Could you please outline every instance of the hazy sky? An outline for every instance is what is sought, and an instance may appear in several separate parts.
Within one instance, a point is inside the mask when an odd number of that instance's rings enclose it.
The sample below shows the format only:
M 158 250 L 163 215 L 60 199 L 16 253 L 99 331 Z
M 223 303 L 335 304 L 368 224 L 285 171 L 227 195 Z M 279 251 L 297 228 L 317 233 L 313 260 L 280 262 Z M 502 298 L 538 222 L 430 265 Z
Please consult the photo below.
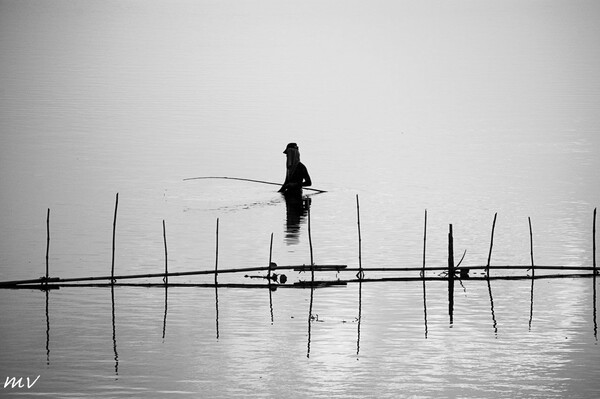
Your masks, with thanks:
M 258 175 L 280 160 L 280 147 L 289 141 L 300 141 L 304 157 L 312 157 L 313 168 L 322 171 L 357 158 L 354 153 L 360 148 L 367 158 L 384 162 L 395 148 L 405 160 L 426 149 L 433 163 L 452 146 L 457 155 L 453 162 L 464 162 L 474 150 L 509 149 L 525 156 L 529 143 L 569 144 L 569 151 L 599 151 L 600 51 L 600 2 L 594 1 L 80 1 L 0 1 L 0 148 L 2 167 L 0 182 L 6 188 L 28 180 L 27 170 L 53 170 L 65 179 L 86 181 L 72 172 L 77 169 L 97 175 L 101 169 L 151 177 L 161 173 L 186 177 L 193 169 L 224 173 L 238 160 L 247 160 L 248 174 Z

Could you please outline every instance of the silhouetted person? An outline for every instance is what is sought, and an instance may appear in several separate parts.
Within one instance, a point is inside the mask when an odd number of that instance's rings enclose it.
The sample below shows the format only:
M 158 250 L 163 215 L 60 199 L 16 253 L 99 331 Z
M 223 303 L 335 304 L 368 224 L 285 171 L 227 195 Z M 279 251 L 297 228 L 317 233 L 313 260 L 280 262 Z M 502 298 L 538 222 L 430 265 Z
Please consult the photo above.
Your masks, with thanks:
M 312 183 L 305 165 L 300 162 L 300 154 L 296 143 L 289 143 L 284 152 L 287 158 L 286 163 L 286 178 L 282 186 L 279 191 L 283 194 L 286 202 L 286 241 L 290 244 L 294 244 L 298 241 L 300 226 L 306 215 L 310 201 L 309 199 L 304 200 L 302 196 L 302 187 L 311 185 Z
M 302 187 L 311 185 L 312 183 L 306 167 L 300 161 L 300 155 L 298 147 L 296 143 L 289 143 L 283 153 L 286 154 L 287 159 L 286 162 L 286 178 L 279 192 L 283 193 L 286 197 L 297 197 L 301 202 L 302 192 Z

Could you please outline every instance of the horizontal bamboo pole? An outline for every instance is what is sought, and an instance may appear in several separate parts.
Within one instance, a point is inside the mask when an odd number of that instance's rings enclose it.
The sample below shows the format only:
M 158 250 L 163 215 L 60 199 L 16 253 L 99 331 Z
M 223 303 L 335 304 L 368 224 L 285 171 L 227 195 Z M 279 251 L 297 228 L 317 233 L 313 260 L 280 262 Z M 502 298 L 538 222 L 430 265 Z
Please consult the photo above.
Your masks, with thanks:
M 554 274 L 546 275 L 524 276 L 474 276 L 469 278 L 468 280 L 473 281 L 504 280 L 529 280 L 572 278 L 584 278 L 593 277 L 593 274 L 570 273 L 572 274 Z M 383 282 L 406 281 L 421 281 L 424 279 L 427 281 L 447 281 L 449 277 L 433 276 L 423 278 L 419 276 L 420 277 L 394 277 L 375 279 L 364 279 L 340 280 L 340 282 L 348 283 L 373 282 Z
M 302 280 L 293 284 L 257 284 L 235 283 L 218 283 L 218 288 L 300 288 L 342 286 L 354 283 L 385 282 L 439 281 L 447 281 L 449 277 L 433 276 L 425 277 L 417 276 L 415 277 L 393 277 L 374 279 L 365 278 L 361 279 L 337 280 Z M 1 288 L 20 289 L 42 289 L 40 290 L 74 287 L 109 287 L 114 286 L 137 287 L 213 287 L 217 286 L 213 283 L 113 283 L 93 283 L 41 284 L 38 280 L 37 284 L 26 284 L 3 287 Z M 578 274 L 559 274 L 527 276 L 484 276 L 470 277 L 469 281 L 508 280 L 533 280 L 572 278 L 583 278 L 594 277 L 593 274 Z
M 422 271 L 423 267 L 383 268 L 349 268 L 345 265 L 314 265 L 315 271 L 340 271 L 357 272 L 361 270 L 366 273 L 371 272 L 399 272 Z M 164 277 L 166 273 L 154 273 L 152 274 L 141 274 L 114 276 L 81 277 L 77 278 L 65 278 L 53 277 L 46 280 L 50 283 L 58 283 L 88 281 L 110 280 L 113 277 L 115 280 Z M 551 266 L 535 265 L 536 270 L 560 270 L 583 271 L 593 271 L 595 267 L 585 266 Z M 268 266 L 255 267 L 218 270 L 218 274 L 264 271 L 268 272 L 269 268 Z M 44 277 L 36 279 L 18 280 L 0 282 L 0 287 L 11 286 L 22 284 L 33 284 L 46 281 Z M 199 270 L 201 271 L 173 272 L 166 274 L 170 277 L 200 275 L 210 275 L 216 272 L 213 270 Z M 502 270 L 526 270 L 532 267 L 529 265 L 496 265 L 488 267 L 489 269 Z M 278 266 L 270 270 L 311 271 L 311 265 L 291 265 L 289 266 Z M 465 266 L 464 269 L 477 270 L 488 269 L 486 265 L 479 266 Z M 427 267 L 424 271 L 445 271 L 448 267 Z M 460 270 L 464 267 L 457 267 L 456 270 Z
M 268 271 L 270 267 L 267 266 L 218 270 L 217 272 L 213 269 L 196 271 L 163 273 L 141 274 L 113 276 L 100 276 L 90 277 L 68 278 L 62 278 L 56 277 L 48 279 L 47 281 L 57 283 L 87 281 L 109 280 L 113 279 L 116 280 L 131 279 L 180 276 L 203 275 L 234 273 L 239 273 L 259 271 Z M 38 279 L 20 280 L 0 282 L 0 287 L 14 285 L 38 283 L 45 280 L 43 277 Z M 311 265 L 294 265 L 292 266 L 278 266 L 275 268 L 271 268 L 271 270 L 282 270 L 305 271 L 311 271 Z M 335 271 L 345 269 L 347 265 L 315 265 L 314 269 L 318 271 Z
M 78 278 L 61 278 L 57 277 L 49 278 L 46 282 L 53 283 L 80 282 L 87 281 L 95 281 L 115 279 L 115 280 L 165 277 L 165 273 L 154 273 L 152 274 L 141 274 L 114 276 L 80 277 Z M 349 268 L 345 265 L 314 265 L 315 271 L 342 271 L 355 272 L 362 271 L 366 273 L 371 272 L 401 272 L 422 271 L 423 267 L 381 268 Z M 595 267 L 585 266 L 548 266 L 536 265 L 536 270 L 560 270 L 583 271 L 593 271 Z M 264 271 L 268 272 L 269 266 L 254 267 L 218 270 L 218 274 Z M 25 284 L 34 284 L 46 281 L 44 277 L 36 279 L 18 280 L 0 282 L 0 287 L 4 287 Z M 167 274 L 168 277 L 200 275 L 210 275 L 215 273 L 214 269 L 212 270 L 206 270 L 182 272 L 172 272 Z M 498 270 L 526 270 L 532 267 L 529 265 L 496 265 L 488 267 L 489 269 Z M 311 271 L 311 265 L 291 265 L 289 266 L 277 266 L 273 270 Z M 488 269 L 487 265 L 479 266 L 465 266 L 464 269 L 477 270 Z M 427 267 L 424 271 L 445 271 L 448 267 Z M 463 267 L 457 267 L 456 270 L 461 270 Z
M 300 281 L 293 284 L 259 284 L 237 283 L 184 283 L 117 283 L 79 283 L 57 284 L 49 284 L 48 286 L 40 284 L 33 284 L 19 285 L 3 288 L 16 289 L 44 289 L 75 288 L 98 288 L 115 286 L 128 287 L 143 287 L 148 288 L 159 287 L 163 288 L 168 287 L 181 287 L 232 288 L 268 288 L 272 289 L 281 288 L 310 288 L 311 282 L 309 279 L 308 281 Z M 314 287 L 317 288 L 327 286 L 333 286 L 346 285 L 346 281 L 330 280 L 314 280 Z
M 530 269 L 532 265 L 497 265 L 493 266 L 479 265 L 474 266 L 458 266 L 453 269 L 457 271 L 464 269 L 473 270 L 489 269 L 504 270 L 513 270 Z M 414 271 L 423 271 L 423 267 L 411 267 L 367 268 L 363 267 L 362 270 L 368 272 L 388 272 L 407 271 L 405 272 Z M 535 265 L 536 270 L 584 270 L 582 271 L 594 270 L 593 266 L 541 266 Z M 444 271 L 448 270 L 448 266 L 440 266 L 436 267 L 426 267 L 424 271 Z M 352 272 L 361 270 L 360 268 L 345 268 L 344 271 Z

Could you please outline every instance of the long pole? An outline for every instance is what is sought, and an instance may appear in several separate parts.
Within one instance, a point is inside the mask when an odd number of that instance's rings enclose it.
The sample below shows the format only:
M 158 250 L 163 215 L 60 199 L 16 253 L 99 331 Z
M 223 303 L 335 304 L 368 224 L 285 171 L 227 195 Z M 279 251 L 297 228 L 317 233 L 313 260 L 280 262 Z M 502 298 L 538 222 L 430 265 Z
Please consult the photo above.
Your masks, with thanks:
M 596 222 L 597 208 L 594 209 L 593 220 L 593 264 L 594 274 L 598 273 L 597 272 L 596 259 Z
M 531 267 L 532 272 L 531 281 L 530 307 L 529 330 L 531 331 L 532 322 L 533 318 L 534 296 L 534 292 L 535 270 L 533 250 L 533 238 L 531 220 L 529 216 L 528 218 L 530 237 L 530 245 Z
M 427 211 L 425 208 L 424 219 L 424 228 L 423 249 L 423 254 L 422 271 L 421 273 L 424 278 L 425 274 L 426 256 L 426 251 L 427 231 Z
M 425 209 L 424 229 L 423 258 L 423 262 L 421 274 L 423 287 L 423 298 L 424 312 L 425 334 L 426 339 L 428 334 L 427 315 L 427 311 L 426 290 L 425 271 L 426 259 L 426 248 L 427 226 L 427 210 Z
M 46 260 L 46 272 L 45 276 L 46 284 L 47 284 L 49 276 L 49 256 L 50 236 L 50 228 L 49 224 L 50 216 L 50 208 L 48 208 L 47 213 L 47 219 L 46 223 L 47 231 L 47 239 Z
M 312 313 L 314 297 L 314 277 L 315 279 L 314 264 L 313 251 L 311 233 L 311 218 L 310 207 L 308 207 L 307 217 L 308 219 L 308 233 L 310 253 L 311 267 L 310 266 L 311 274 L 311 279 L 310 290 L 311 288 L 310 300 L 308 318 L 308 333 L 307 354 L 307 358 L 311 357 L 310 356 L 311 338 L 311 331 Z
M 182 179 L 185 181 L 191 180 L 212 179 L 221 179 L 232 180 L 252 182 L 271 185 L 281 186 L 283 184 L 279 183 L 266 181 L 251 179 L 234 177 L 218 176 L 203 176 L 199 177 L 195 177 Z M 328 192 L 323 190 L 307 187 L 303 187 L 304 190 L 314 191 L 319 193 L 323 193 Z
M 357 339 L 357 356 L 359 355 L 360 349 L 361 324 L 362 316 L 362 281 L 364 277 L 364 272 L 362 266 L 362 240 L 361 236 L 360 215 L 359 197 L 357 193 L 356 197 L 357 215 L 358 243 L 358 253 L 359 271 L 357 275 L 359 280 L 358 299 L 359 306 L 358 311 Z
M 490 246 L 487 263 L 486 268 L 486 274 L 489 278 L 489 271 L 491 260 L 493 246 L 494 234 L 495 227 L 497 215 L 497 213 L 495 213 L 492 228 L 491 235 Z
M 273 238 L 273 233 L 271 233 L 270 239 L 269 258 L 268 271 L 267 276 L 267 280 L 269 288 L 269 300 L 270 310 L 271 324 L 273 324 L 274 320 L 273 308 L 272 293 L 271 285 L 272 281 L 272 260 Z
M 532 218 L 528 217 L 529 228 L 530 238 L 530 250 L 531 264 L 532 276 L 536 275 L 535 274 L 534 256 L 533 247 L 533 239 L 532 228 L 531 219 Z
M 165 274 L 163 280 L 167 285 L 168 281 L 168 257 L 167 246 L 166 229 L 165 222 L 164 218 L 162 222 L 163 228 L 163 239 L 164 243 L 165 259 Z
M 358 278 L 360 279 L 364 278 L 364 272 L 362 266 L 362 240 L 361 235 L 360 214 L 359 197 L 357 193 L 356 197 L 357 217 L 358 239 L 358 253 L 359 271 L 357 275 Z
M 113 225 L 112 246 L 112 253 L 111 274 L 111 281 L 114 282 L 114 277 L 115 255 L 115 242 L 116 230 L 117 216 L 118 202 L 118 198 L 119 194 L 117 192 L 116 196 L 115 207 Z
M 311 266 L 310 264 L 311 276 L 311 280 L 314 281 L 314 264 L 313 249 L 311 231 L 311 214 L 310 207 L 308 207 L 307 217 L 308 219 L 308 234 L 309 242 L 310 258 Z
M 270 240 L 269 257 L 268 272 L 267 277 L 268 275 L 268 279 L 269 283 L 271 281 L 272 263 L 272 257 L 273 239 L 273 233 L 271 233 Z
M 218 259 L 219 239 L 219 218 L 217 218 L 216 225 L 216 238 L 215 257 L 215 264 L 214 277 L 215 285 L 219 284 L 218 283 L 217 278 L 218 272 L 217 274 L 218 266 Z
M 453 324 L 453 305 L 454 283 L 455 272 L 454 267 L 453 240 L 453 231 L 452 224 L 449 225 L 448 244 L 448 290 L 449 306 L 449 310 L 450 324 Z

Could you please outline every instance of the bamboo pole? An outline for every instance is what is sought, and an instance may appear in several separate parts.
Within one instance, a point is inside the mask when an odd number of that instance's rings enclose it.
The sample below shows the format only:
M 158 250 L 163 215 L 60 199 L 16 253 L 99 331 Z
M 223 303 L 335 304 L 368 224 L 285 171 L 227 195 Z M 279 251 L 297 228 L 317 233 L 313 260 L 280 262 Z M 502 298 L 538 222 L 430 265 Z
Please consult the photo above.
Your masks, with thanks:
M 343 286 L 353 283 L 390 282 L 422 282 L 424 277 L 418 276 L 410 277 L 397 277 L 353 279 L 341 280 L 316 280 L 312 282 L 309 280 L 301 280 L 292 284 L 278 285 L 276 289 L 287 288 L 310 288 L 312 284 L 316 288 Z M 36 289 L 40 288 L 44 290 L 57 289 L 63 287 L 109 287 L 113 286 L 136 287 L 156 287 L 165 288 L 165 283 L 112 283 L 108 282 L 102 283 L 67 283 L 49 284 L 47 289 L 44 284 L 37 280 L 36 284 L 26 284 L 2 288 L 19 289 Z M 533 279 L 530 275 L 524 276 L 489 276 L 470 277 L 469 281 L 492 281 L 501 280 L 505 281 L 522 280 L 550 280 L 568 278 L 595 278 L 595 275 L 589 273 L 585 274 L 578 273 L 576 274 L 566 274 L 536 275 Z M 274 286 L 267 283 L 259 284 L 237 283 L 220 283 L 216 286 L 220 288 L 268 288 Z M 216 287 L 215 283 L 170 283 L 167 287 Z M 447 281 L 448 277 L 435 276 L 425 277 L 425 281 Z
M 310 265 L 311 273 L 314 278 L 314 263 L 313 250 L 311 232 L 311 216 L 310 207 L 308 207 L 308 211 L 307 215 L 308 221 L 308 236 L 309 240 L 310 260 L 311 264 Z
M 423 261 L 421 274 L 423 289 L 423 297 L 424 315 L 425 337 L 426 339 L 428 334 L 427 313 L 426 287 L 425 275 L 426 255 L 426 248 L 427 226 L 427 211 L 425 208 L 424 227 L 423 252 Z
M 494 234 L 495 227 L 497 215 L 497 213 L 495 213 L 493 221 L 492 229 L 491 234 L 490 246 L 487 263 L 486 268 L 486 275 L 489 276 L 489 272 L 491 260 L 493 246 Z
M 413 267 L 371 267 L 363 268 L 363 270 L 377 272 L 399 272 L 422 271 L 422 266 L 417 266 Z M 595 269 L 591 266 L 573 266 L 551 265 L 535 265 L 536 270 L 573 270 L 592 271 Z M 531 265 L 489 265 L 490 270 L 498 270 L 511 269 L 509 270 L 531 269 Z M 446 266 L 430 266 L 425 269 L 428 271 L 445 271 L 449 268 Z M 473 270 L 484 270 L 488 268 L 488 265 L 474 265 L 467 268 Z M 359 268 L 344 268 L 345 271 L 359 271 Z M 456 271 L 461 269 L 463 267 L 455 266 L 454 270 Z
M 273 233 L 271 233 L 270 240 L 269 256 L 268 271 L 267 277 L 269 282 L 271 281 L 272 262 L 272 257 L 273 239 Z
M 311 322 L 313 317 L 312 314 L 313 305 L 314 297 L 314 281 L 315 274 L 314 263 L 312 242 L 311 233 L 311 218 L 310 207 L 308 207 L 308 212 L 307 216 L 308 220 L 308 232 L 310 253 L 311 267 L 310 266 L 311 273 L 310 290 L 311 288 L 309 309 L 308 316 L 308 330 L 307 353 L 307 358 L 311 357 L 310 356 L 311 340 Z
M 533 250 L 533 238 L 531 220 L 530 216 L 528 218 L 530 237 L 530 245 L 531 267 L 532 274 L 531 277 L 531 282 L 530 305 L 529 331 L 531 331 L 532 322 L 533 320 L 534 298 L 534 290 L 535 272 L 535 268 Z
M 165 271 L 163 279 L 164 283 L 167 284 L 168 282 L 168 255 L 167 246 L 166 229 L 165 222 L 164 218 L 162 222 L 163 230 L 164 251 L 165 253 Z
M 234 177 L 218 176 L 203 176 L 199 177 L 194 177 L 182 179 L 185 181 L 191 180 L 210 179 L 221 179 L 232 180 L 252 182 L 271 185 L 281 186 L 283 184 L 279 183 L 266 181 L 251 179 Z M 303 187 L 304 190 L 314 191 L 320 193 L 326 193 L 327 191 L 322 190 L 309 187 Z
M 217 218 L 216 225 L 216 236 L 215 257 L 215 262 L 214 277 L 215 285 L 219 284 L 217 278 L 218 274 L 218 260 L 219 240 L 219 218 Z
M 358 254 L 359 270 L 357 276 L 360 279 L 364 278 L 364 273 L 362 265 L 362 240 L 361 235 L 360 214 L 359 197 L 357 193 L 356 197 L 357 217 L 358 239 Z
M 215 257 L 214 281 L 215 295 L 215 315 L 216 339 L 218 340 L 220 335 L 219 330 L 219 311 L 218 288 L 218 272 L 217 274 L 218 266 L 218 259 L 219 237 L 219 218 L 217 218 L 216 223 L 216 234 Z
M 530 238 L 530 249 L 531 265 L 532 275 L 535 275 L 534 254 L 533 249 L 533 239 L 532 228 L 531 219 L 532 218 L 528 217 L 529 228 Z
M 84 277 L 66 278 L 52 277 L 47 280 L 51 283 L 65 283 L 91 281 L 110 280 L 113 276 L 93 276 L 89 277 Z M 542 270 L 555 271 L 594 271 L 594 268 L 590 266 L 550 266 L 536 265 L 535 267 L 538 272 Z M 360 268 L 349 268 L 345 265 L 315 265 L 311 267 L 316 271 L 336 271 L 359 272 Z M 422 272 L 422 266 L 416 267 L 394 268 L 363 268 L 362 271 L 375 272 L 409 272 L 413 271 Z M 260 266 L 255 267 L 224 269 L 217 271 L 220 274 L 243 273 L 261 271 L 268 271 L 268 266 Z M 0 282 L 0 288 L 12 288 L 19 285 L 42 283 L 44 278 L 8 281 Z M 165 277 L 165 272 L 159 273 L 126 275 L 120 275 L 114 276 L 115 280 L 130 279 L 152 278 Z M 168 277 L 199 275 L 211 275 L 216 273 L 214 269 L 183 272 L 173 272 L 167 273 Z M 278 270 L 289 270 L 301 272 L 310 271 L 311 265 L 285 265 L 283 266 L 277 266 Z M 489 267 L 493 270 L 502 270 L 506 269 L 515 270 L 527 270 L 531 269 L 531 265 L 507 265 L 503 266 L 498 265 Z M 427 267 L 427 271 L 448 271 L 448 266 Z M 482 265 L 480 266 L 469 266 L 469 270 L 485 270 L 488 266 Z M 415 279 L 422 279 L 421 275 Z M 455 271 L 459 269 L 455 267 Z
M 360 214 L 359 197 L 357 193 L 356 197 L 357 217 L 358 241 L 358 252 L 359 272 L 357 273 L 357 277 L 359 281 L 358 298 L 358 314 L 357 337 L 357 349 L 356 353 L 359 357 L 360 347 L 361 328 L 362 314 L 362 281 L 364 277 L 364 273 L 362 265 L 362 240 L 361 235 Z
M 57 283 L 90 281 L 111 280 L 112 276 L 93 276 L 89 277 L 63 278 L 53 277 L 48 279 L 49 282 Z M 269 266 L 261 266 L 257 267 L 239 268 L 218 270 L 218 274 L 251 272 L 260 271 L 267 271 Z M 114 276 L 114 280 L 129 279 L 154 278 L 160 277 L 164 277 L 166 273 L 161 273 L 140 274 L 130 275 L 122 275 Z M 43 282 L 43 278 L 9 281 L 0 282 L 0 287 L 11 287 L 22 284 L 33 284 Z M 183 272 L 172 272 L 167 274 L 168 277 L 199 275 L 209 275 L 217 273 L 214 269 L 206 270 Z M 340 271 L 346 269 L 346 265 L 313 265 L 312 268 L 317 271 Z M 310 265 L 299 265 L 291 266 L 278 266 L 278 270 L 291 270 L 300 272 L 312 270 Z
M 268 285 L 271 286 L 272 280 L 272 258 L 273 238 L 273 234 L 272 232 L 270 237 L 269 258 L 267 278 Z M 273 302 L 272 297 L 272 293 L 273 289 L 270 288 L 268 291 L 269 293 L 269 299 L 270 315 L 271 323 L 272 325 L 274 321 Z
M 50 208 L 48 208 L 47 213 L 47 219 L 46 223 L 47 231 L 47 238 L 46 259 L 46 269 L 45 276 L 46 284 L 48 283 L 49 275 L 49 256 L 50 236 L 50 227 L 49 223 L 50 219 Z
M 596 257 L 596 222 L 597 208 L 594 209 L 593 218 L 593 264 L 594 274 L 597 274 Z
M 111 281 L 113 282 L 115 281 L 114 277 L 115 255 L 115 247 L 116 227 L 117 219 L 118 199 L 119 195 L 118 193 L 116 194 L 115 207 L 113 225 L 112 246 L 112 253 L 111 274 Z
M 427 211 L 425 208 L 424 219 L 424 228 L 423 249 L 423 256 L 422 269 L 422 273 L 421 271 L 422 276 L 425 276 L 426 255 L 426 251 L 427 231 Z
M 448 290 L 449 306 L 449 310 L 450 324 L 454 323 L 453 322 L 453 305 L 454 283 L 454 278 L 455 274 L 454 265 L 453 239 L 453 231 L 452 224 L 449 225 L 448 244 Z
M 84 277 L 66 278 L 52 277 L 47 280 L 51 283 L 65 283 L 90 281 L 111 280 L 111 276 L 93 276 L 89 277 Z M 535 267 L 538 272 L 542 270 L 555 271 L 594 271 L 594 268 L 590 266 L 550 266 L 536 265 Z M 345 265 L 314 265 L 312 268 L 316 271 L 336 271 L 359 272 L 360 268 L 349 268 Z M 413 271 L 422 272 L 422 266 L 416 267 L 394 268 L 363 268 L 362 271 L 375 272 L 409 272 Z M 0 282 L 0 288 L 12 288 L 19 285 L 42 283 L 45 278 L 39 278 L 35 279 L 7 281 Z M 261 271 L 268 271 L 268 266 L 260 266 L 256 267 L 224 269 L 218 271 L 219 274 L 243 273 Z M 131 279 L 152 278 L 165 277 L 165 272 L 159 273 L 126 275 L 120 275 L 114 276 L 114 280 Z M 214 269 L 183 272 L 171 272 L 167 274 L 170 277 L 200 275 L 211 275 L 216 273 Z M 493 270 L 527 270 L 531 269 L 531 265 L 508 265 L 502 266 L 498 265 L 489 267 Z M 289 270 L 301 272 L 311 271 L 310 265 L 285 265 L 276 267 L 279 270 Z M 448 271 L 448 266 L 427 267 L 427 271 Z M 469 266 L 469 270 L 485 270 L 488 266 L 482 265 L 480 266 Z M 455 271 L 460 269 L 460 267 L 455 267 Z M 420 275 L 417 280 L 423 278 Z

